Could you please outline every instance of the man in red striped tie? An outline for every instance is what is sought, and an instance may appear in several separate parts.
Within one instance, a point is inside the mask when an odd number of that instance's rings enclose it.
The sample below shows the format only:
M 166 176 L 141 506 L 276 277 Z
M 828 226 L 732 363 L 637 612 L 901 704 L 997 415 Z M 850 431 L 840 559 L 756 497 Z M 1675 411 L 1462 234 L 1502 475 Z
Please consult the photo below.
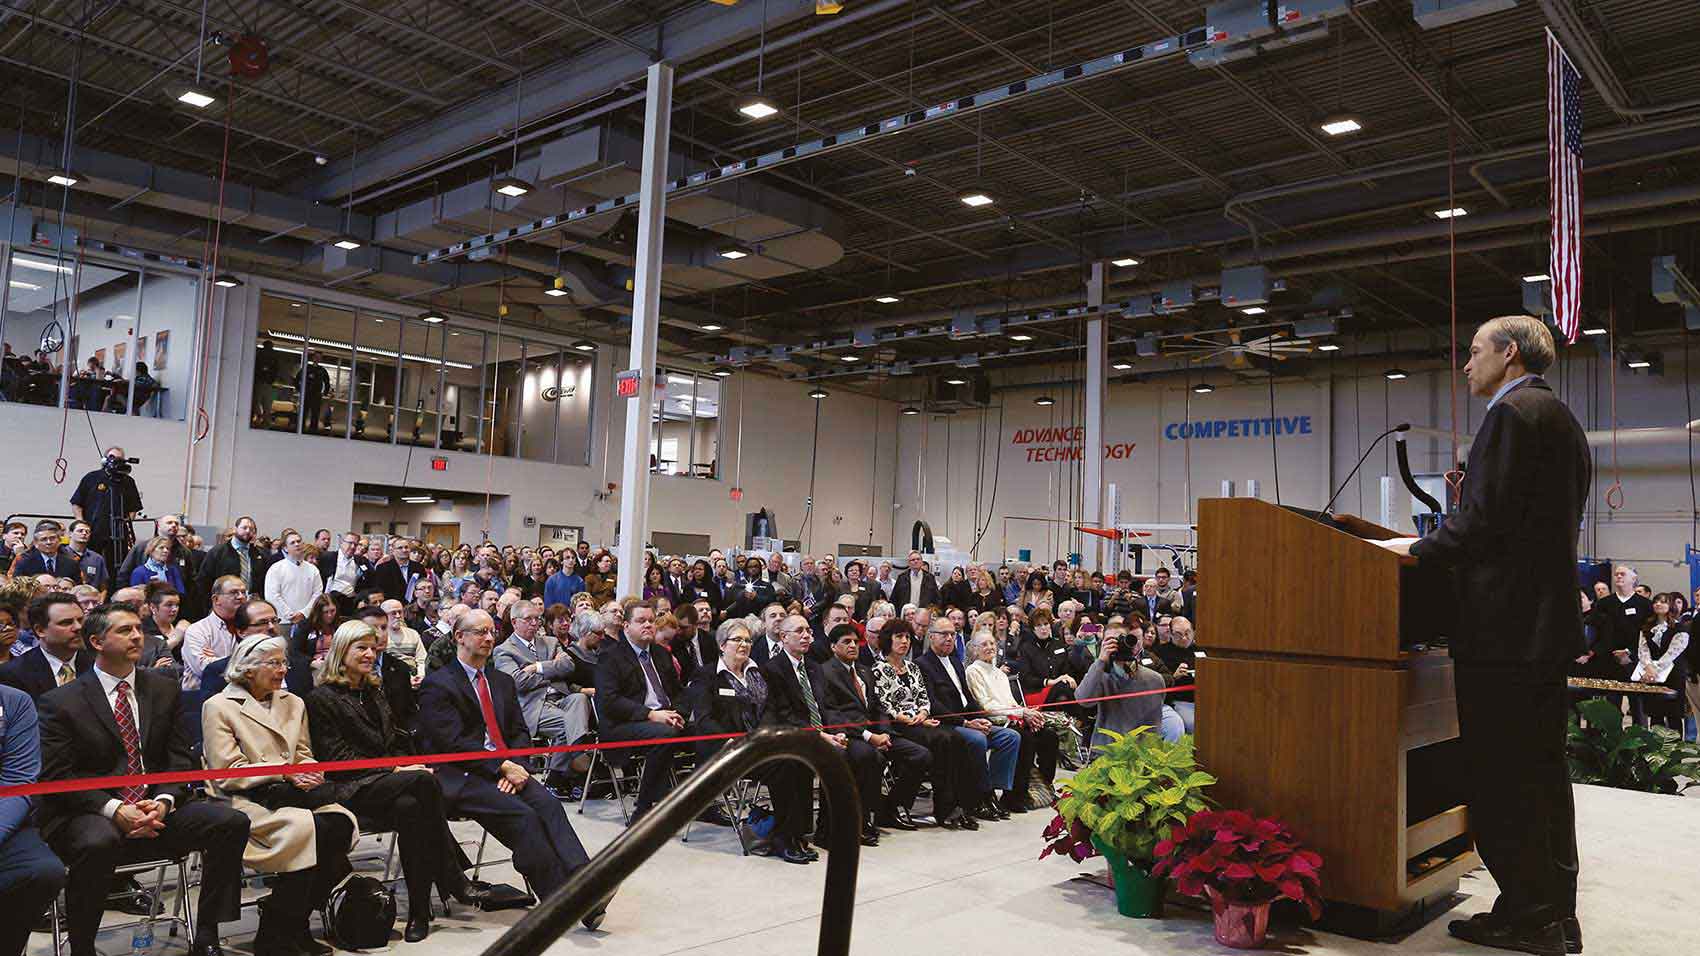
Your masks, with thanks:
M 201 852 L 203 872 L 190 956 L 220 956 L 219 924 L 239 917 L 241 863 L 250 827 L 247 816 L 225 804 L 193 799 L 185 785 L 133 785 L 112 789 L 89 789 L 41 797 L 41 833 L 69 869 L 66 888 L 69 943 L 72 956 L 96 956 L 94 944 L 106 892 L 116 866 Z M 42 781 L 189 770 L 193 767 L 190 746 L 176 719 L 181 688 L 169 675 L 137 666 L 144 642 L 139 615 L 133 605 L 116 603 L 96 607 L 85 617 L 82 635 L 96 656 L 91 670 L 40 697 Z
M 450 814 L 473 818 L 513 853 L 514 866 L 541 896 L 549 896 L 589 860 L 558 799 L 532 777 L 521 760 L 494 758 L 437 764 L 434 768 Z M 494 621 L 488 613 L 474 609 L 458 619 L 454 628 L 457 662 L 432 671 L 420 687 L 418 726 L 427 753 L 460 753 L 530 747 L 531 743 L 513 679 L 489 663 L 496 643 Z M 586 929 L 598 929 L 606 913 L 606 899 L 582 919 Z

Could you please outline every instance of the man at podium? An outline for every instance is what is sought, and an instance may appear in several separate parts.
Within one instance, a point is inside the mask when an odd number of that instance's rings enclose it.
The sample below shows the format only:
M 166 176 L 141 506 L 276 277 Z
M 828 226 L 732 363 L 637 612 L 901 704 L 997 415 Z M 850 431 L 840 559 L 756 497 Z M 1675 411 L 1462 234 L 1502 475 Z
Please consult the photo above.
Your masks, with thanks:
M 1471 448 L 1457 510 L 1424 538 L 1380 542 L 1392 550 L 1455 569 L 1460 596 L 1460 626 L 1451 641 L 1460 739 L 1471 781 L 1470 821 L 1480 855 L 1501 890 L 1491 912 L 1449 924 L 1452 935 L 1481 945 L 1549 956 L 1581 951 L 1580 927 L 1576 919 L 1577 854 L 1573 800 L 1564 757 L 1567 710 L 1566 665 L 1585 649 L 1577 589 L 1577 536 L 1590 483 L 1590 456 L 1583 429 L 1540 376 L 1556 358 L 1552 336 L 1542 322 L 1529 316 L 1502 316 L 1483 323 L 1474 334 L 1464 372 L 1472 393 L 1490 402 Z

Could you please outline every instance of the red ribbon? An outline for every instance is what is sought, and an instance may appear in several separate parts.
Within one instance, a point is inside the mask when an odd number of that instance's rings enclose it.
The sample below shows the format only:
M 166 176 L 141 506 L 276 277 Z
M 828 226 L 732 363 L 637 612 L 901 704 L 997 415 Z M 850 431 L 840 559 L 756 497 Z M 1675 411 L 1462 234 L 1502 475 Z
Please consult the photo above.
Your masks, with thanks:
M 56 780 L 0 787 L 0 798 L 33 796 L 91 790 L 117 790 L 127 787 L 185 783 L 311 772 L 323 773 L 535 756 L 540 755 L 661 746 L 741 738 L 743 731 L 714 734 L 581 744 L 388 757 L 295 764 L 276 764 L 213 769 L 186 770 L 127 775 Z M 1195 684 L 1043 704 L 1040 708 L 1076 704 L 1082 704 L 1195 690 Z M 822 731 L 848 729 L 871 726 L 878 722 L 865 721 L 823 726 Z M 951 717 L 971 717 L 996 714 L 991 711 L 977 711 Z

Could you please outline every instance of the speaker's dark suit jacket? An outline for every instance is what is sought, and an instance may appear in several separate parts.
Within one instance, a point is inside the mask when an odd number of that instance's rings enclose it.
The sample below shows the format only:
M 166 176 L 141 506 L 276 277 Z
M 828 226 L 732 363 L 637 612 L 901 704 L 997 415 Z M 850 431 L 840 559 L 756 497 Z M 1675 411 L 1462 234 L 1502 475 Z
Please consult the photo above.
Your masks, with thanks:
M 0 667 L 0 682 L 24 691 L 38 700 L 45 694 L 58 686 L 57 677 L 39 644 Z M 94 657 L 92 653 L 85 649 L 77 652 L 73 661 L 73 669 L 80 676 L 88 672 L 92 665 Z
M 1450 641 L 1454 659 L 1502 663 L 1567 662 L 1583 653 L 1585 645 L 1578 599 L 1577 538 L 1591 479 L 1590 453 L 1584 432 L 1570 411 L 1541 379 L 1531 379 L 1507 392 L 1486 414 L 1470 449 L 1459 508 L 1435 531 L 1413 545 L 1410 553 L 1423 561 L 1455 566 L 1459 593 L 1460 633 Z

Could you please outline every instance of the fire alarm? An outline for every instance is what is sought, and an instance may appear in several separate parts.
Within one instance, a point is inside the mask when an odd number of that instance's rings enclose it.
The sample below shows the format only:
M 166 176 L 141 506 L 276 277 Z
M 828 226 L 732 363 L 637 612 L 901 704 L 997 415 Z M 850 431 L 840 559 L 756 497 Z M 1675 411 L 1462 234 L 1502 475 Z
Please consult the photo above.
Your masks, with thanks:
M 269 51 L 264 39 L 249 35 L 244 35 L 235 41 L 228 54 L 228 58 L 233 76 L 252 79 L 262 76 L 269 68 Z
M 743 494 L 741 487 L 732 487 L 729 492 L 732 502 L 741 501 Z

